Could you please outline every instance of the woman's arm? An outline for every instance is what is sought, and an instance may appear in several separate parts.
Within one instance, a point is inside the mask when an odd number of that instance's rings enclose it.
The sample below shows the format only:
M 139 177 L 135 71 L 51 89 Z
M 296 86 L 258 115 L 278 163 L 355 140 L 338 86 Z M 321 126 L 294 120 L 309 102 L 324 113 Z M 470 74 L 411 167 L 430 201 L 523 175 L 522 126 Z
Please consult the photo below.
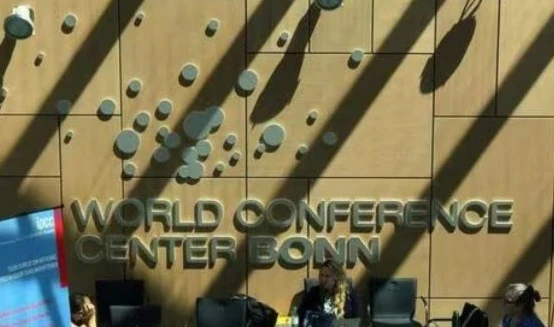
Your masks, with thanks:
M 318 293 L 317 291 L 317 287 L 312 287 L 308 293 L 305 293 L 299 306 L 298 311 L 299 321 L 301 325 L 303 321 L 308 310 L 313 310 L 317 305 L 316 300 L 317 302 L 317 297 Z
M 345 318 L 357 318 L 361 316 L 360 314 L 360 310 L 358 298 L 356 291 L 352 288 L 350 288 L 347 297 L 345 312 Z

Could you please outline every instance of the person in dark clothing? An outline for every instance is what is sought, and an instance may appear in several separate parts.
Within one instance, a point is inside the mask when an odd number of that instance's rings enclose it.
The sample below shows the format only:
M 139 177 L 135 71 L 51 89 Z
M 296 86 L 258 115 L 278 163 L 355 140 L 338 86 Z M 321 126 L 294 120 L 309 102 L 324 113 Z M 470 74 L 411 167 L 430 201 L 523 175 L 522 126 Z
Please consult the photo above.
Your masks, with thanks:
M 535 303 L 541 300 L 540 294 L 531 285 L 519 284 L 512 284 L 509 285 L 505 294 L 504 305 L 505 303 L 505 314 L 502 320 L 502 327 L 545 327 L 534 311 Z
M 354 291 L 347 281 L 346 275 L 342 265 L 332 259 L 327 259 L 319 270 L 319 285 L 312 287 L 304 296 L 298 309 L 299 321 L 303 327 L 305 324 L 306 315 L 309 311 L 321 313 L 334 319 L 357 318 L 358 314 L 357 310 L 358 302 Z

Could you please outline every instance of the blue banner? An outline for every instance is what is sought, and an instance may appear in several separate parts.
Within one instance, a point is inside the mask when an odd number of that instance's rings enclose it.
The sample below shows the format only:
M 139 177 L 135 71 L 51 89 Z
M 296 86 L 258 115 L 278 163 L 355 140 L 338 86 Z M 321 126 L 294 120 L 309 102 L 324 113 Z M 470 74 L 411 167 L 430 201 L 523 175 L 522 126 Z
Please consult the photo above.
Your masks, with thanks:
M 54 209 L 20 216 L 0 221 L 0 327 L 28 326 L 33 327 L 61 327 L 70 326 L 70 318 L 68 292 L 65 271 L 65 258 L 63 248 L 63 225 L 60 209 Z

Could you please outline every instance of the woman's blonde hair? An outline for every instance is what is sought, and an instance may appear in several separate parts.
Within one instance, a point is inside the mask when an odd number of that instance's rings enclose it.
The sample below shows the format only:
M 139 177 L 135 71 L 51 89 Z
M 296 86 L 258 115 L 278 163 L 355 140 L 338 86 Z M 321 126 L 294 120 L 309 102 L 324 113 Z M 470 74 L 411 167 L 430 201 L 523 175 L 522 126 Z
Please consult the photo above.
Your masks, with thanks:
M 333 296 L 334 310 L 335 316 L 339 319 L 343 318 L 345 313 L 344 310 L 348 293 L 348 285 L 345 271 L 340 263 L 332 259 L 327 259 L 322 266 L 328 268 L 336 282 L 333 292 Z

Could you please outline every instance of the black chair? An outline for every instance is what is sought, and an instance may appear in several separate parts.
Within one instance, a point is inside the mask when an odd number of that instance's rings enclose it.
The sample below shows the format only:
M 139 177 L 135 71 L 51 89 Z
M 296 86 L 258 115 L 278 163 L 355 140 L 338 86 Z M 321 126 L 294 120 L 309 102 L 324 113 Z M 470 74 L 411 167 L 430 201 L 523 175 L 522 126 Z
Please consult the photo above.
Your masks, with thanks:
M 160 326 L 161 322 L 161 310 L 160 306 L 148 306 L 144 307 L 140 306 L 120 305 L 112 305 L 110 308 L 110 327 L 153 327 Z
M 414 315 L 417 296 L 417 280 L 410 278 L 391 278 L 387 279 L 372 279 L 370 282 L 370 298 L 371 320 L 372 327 L 406 327 L 421 326 L 423 325 L 413 319 Z
M 196 305 L 196 327 L 237 327 L 246 326 L 247 320 L 247 302 L 245 299 L 235 298 L 217 299 L 219 298 L 197 298 Z
M 97 319 L 99 326 L 109 326 L 110 318 L 110 306 L 117 305 L 144 306 L 144 282 L 140 280 L 99 280 L 95 282 L 96 296 Z

